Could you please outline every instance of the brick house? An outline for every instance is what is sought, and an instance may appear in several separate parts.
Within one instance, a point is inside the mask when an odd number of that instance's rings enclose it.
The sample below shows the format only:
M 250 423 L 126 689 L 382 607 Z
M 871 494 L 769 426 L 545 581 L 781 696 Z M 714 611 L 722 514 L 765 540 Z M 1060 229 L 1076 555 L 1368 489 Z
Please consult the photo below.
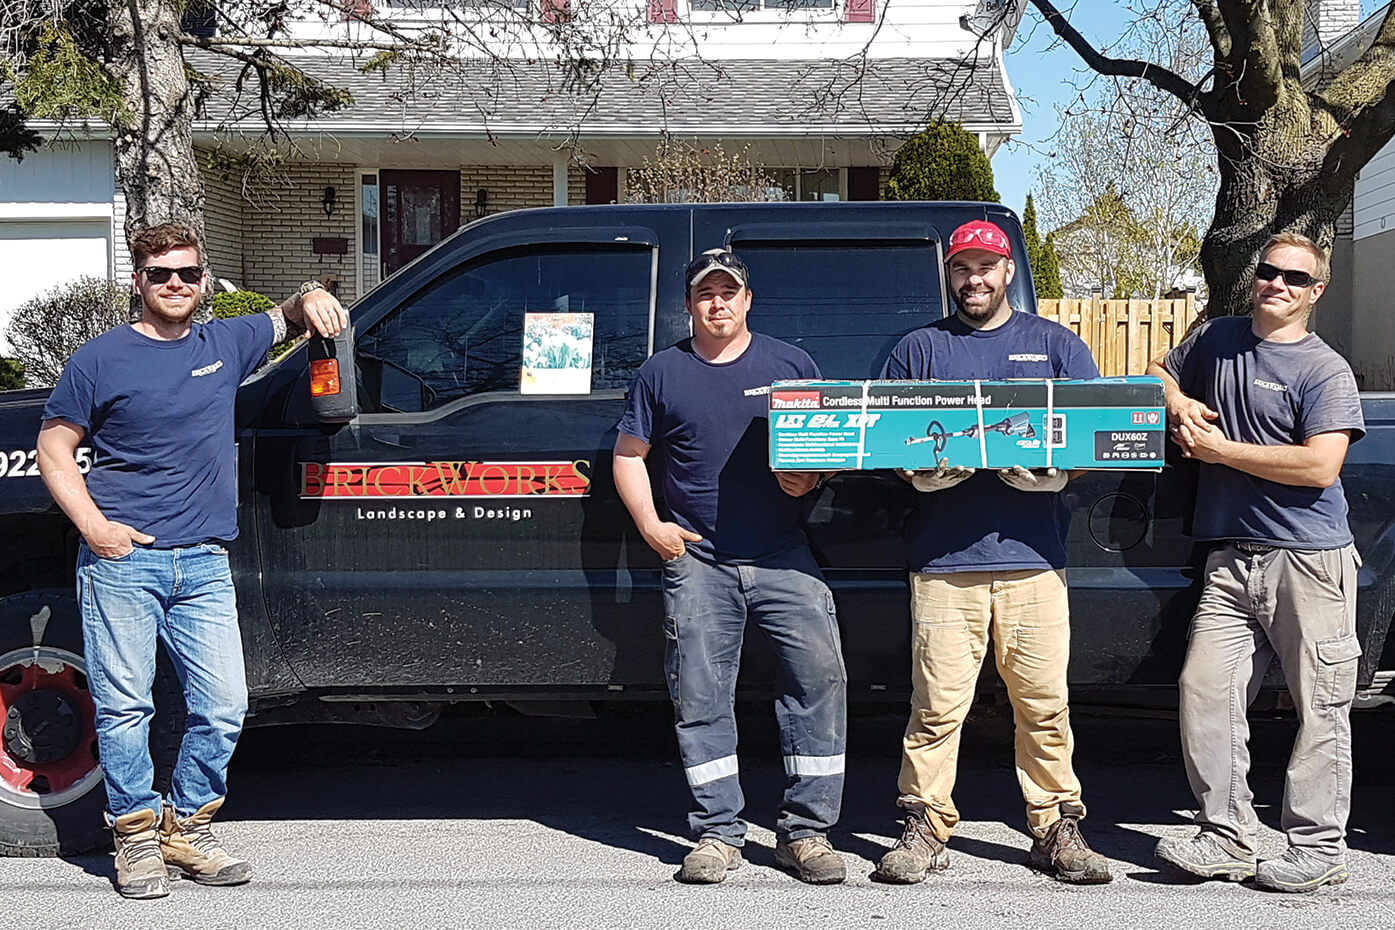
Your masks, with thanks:
M 353 104 L 325 118 L 286 127 L 292 143 L 273 184 L 244 197 L 244 178 L 217 157 L 242 152 L 261 129 L 257 115 L 214 93 L 194 131 L 205 179 L 207 239 L 215 275 L 278 298 L 309 277 L 328 279 L 348 303 L 459 226 L 479 216 L 517 208 L 625 201 L 627 173 L 653 155 L 664 133 L 699 146 L 719 141 L 729 153 L 742 150 L 771 173 L 791 200 L 878 199 L 896 145 L 936 117 L 950 118 L 976 134 L 989 157 L 1021 128 L 1020 112 L 1002 61 L 1017 18 L 980 42 L 975 29 L 1002 6 L 1002 0 L 703 0 L 590 0 L 637 12 L 639 21 L 586 95 L 567 90 L 565 75 L 537 66 L 501 69 L 497 61 L 435 77 L 397 68 L 365 74 L 363 61 L 324 55 L 291 59 L 304 71 L 353 94 Z M 130 270 L 121 233 L 121 198 L 112 181 L 110 144 L 99 137 L 47 147 L 19 164 L 0 158 L 0 263 L 34 260 L 33 240 L 85 243 L 63 271 L 125 276 Z M 188 60 L 226 90 L 236 73 L 223 60 L 199 51 Z M 497 0 L 527 20 L 528 3 L 541 4 L 540 22 L 565 16 L 569 0 Z M 296 23 L 296 37 L 352 35 L 355 23 Z M 389 0 L 374 5 L 392 11 L 406 28 L 421 16 L 421 0 Z M 30 295 L 13 292 L 0 298 L 0 334 L 7 311 Z M 62 280 L 56 268 L 45 284 Z

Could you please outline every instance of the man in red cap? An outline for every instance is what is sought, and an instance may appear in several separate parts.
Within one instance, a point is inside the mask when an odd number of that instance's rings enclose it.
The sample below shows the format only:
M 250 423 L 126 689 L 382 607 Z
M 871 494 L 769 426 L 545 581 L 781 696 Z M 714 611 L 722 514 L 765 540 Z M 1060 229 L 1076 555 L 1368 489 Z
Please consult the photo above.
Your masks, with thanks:
M 1021 467 L 991 471 L 941 465 L 936 470 L 902 473 L 921 494 L 906 530 L 912 601 L 912 710 L 904 738 L 898 804 L 905 812 L 904 835 L 879 863 L 876 878 L 893 883 L 914 883 L 950 864 L 946 844 L 960 818 L 952 800 L 961 728 L 973 700 L 979 669 L 991 639 L 997 666 L 1013 706 L 1016 725 L 1016 767 L 1033 839 L 1029 863 L 1063 881 L 1093 885 L 1111 880 L 1107 859 L 1089 849 L 1078 828 L 1085 811 L 1073 766 L 1066 677 L 1069 654 L 1069 612 L 1064 571 L 1069 513 L 1061 497 L 1069 475 L 1054 469 L 1033 472 Z M 1065 327 L 1029 313 L 1014 312 L 1006 297 L 1016 271 L 1009 236 L 992 222 L 974 221 L 955 229 L 946 252 L 947 281 L 958 312 L 907 334 L 894 349 L 880 376 L 885 379 L 943 380 L 1099 377 L 1088 347 Z

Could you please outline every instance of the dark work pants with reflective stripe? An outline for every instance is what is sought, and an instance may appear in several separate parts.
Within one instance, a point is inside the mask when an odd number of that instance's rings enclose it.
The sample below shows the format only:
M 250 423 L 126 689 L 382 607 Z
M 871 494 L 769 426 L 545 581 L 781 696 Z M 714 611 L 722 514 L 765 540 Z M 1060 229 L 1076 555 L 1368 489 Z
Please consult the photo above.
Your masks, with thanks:
M 690 553 L 664 564 L 666 679 L 675 710 L 676 731 L 685 774 L 696 805 L 688 820 L 694 836 L 713 836 L 740 847 L 747 828 L 740 816 L 744 803 L 738 775 L 734 697 L 745 625 L 749 617 L 772 644 L 777 664 L 775 707 L 788 782 L 775 828 L 779 837 L 793 839 L 826 833 L 838 820 L 842 797 L 846 735 L 846 677 L 832 596 L 807 546 L 755 565 L 714 564 Z

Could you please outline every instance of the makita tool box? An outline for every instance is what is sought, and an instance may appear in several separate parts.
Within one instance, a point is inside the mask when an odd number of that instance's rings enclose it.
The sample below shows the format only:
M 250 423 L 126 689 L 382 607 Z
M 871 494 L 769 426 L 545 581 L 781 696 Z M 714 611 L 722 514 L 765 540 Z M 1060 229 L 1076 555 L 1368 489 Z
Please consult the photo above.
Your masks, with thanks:
M 1162 382 L 1152 377 L 1119 377 L 1088 380 L 938 381 L 779 381 L 770 392 L 770 462 L 775 470 L 932 469 L 941 464 L 998 469 L 1018 465 L 1030 468 L 1099 469 L 1162 469 L 1166 422 Z

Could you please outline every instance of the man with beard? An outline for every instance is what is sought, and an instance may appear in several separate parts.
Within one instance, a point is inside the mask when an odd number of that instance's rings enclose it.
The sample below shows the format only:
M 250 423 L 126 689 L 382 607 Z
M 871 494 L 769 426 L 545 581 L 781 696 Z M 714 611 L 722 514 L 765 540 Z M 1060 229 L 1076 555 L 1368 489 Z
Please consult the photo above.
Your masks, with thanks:
M 225 798 L 227 769 L 247 708 L 243 653 L 226 543 L 237 536 L 234 407 L 239 384 L 256 369 L 274 342 L 309 328 L 330 337 L 348 325 L 348 316 L 335 298 L 313 282 L 267 313 L 201 323 L 192 322 L 209 281 L 202 245 L 194 229 L 163 223 L 132 235 L 133 291 L 143 305 L 140 320 L 92 338 L 72 355 L 46 406 L 38 443 L 38 464 L 47 488 L 81 535 L 76 571 L 89 687 L 95 703 L 99 754 L 107 791 L 107 819 L 116 839 L 116 891 L 129 898 L 167 896 L 170 871 L 208 885 L 237 885 L 250 880 L 251 866 L 225 852 L 208 825 Z M 167 800 L 153 790 L 154 769 L 148 745 L 157 636 L 165 643 L 184 689 L 188 720 Z M 86 436 L 94 450 L 92 469 L 84 478 L 75 451 Z
M 880 861 L 875 877 L 892 883 L 919 883 L 928 872 L 949 868 L 946 845 L 960 817 L 952 801 L 961 728 L 974 698 L 976 680 L 991 636 L 996 662 L 1015 713 L 1016 767 L 1033 841 L 1029 863 L 1063 881 L 1091 885 L 1111 879 L 1106 859 L 1089 848 L 1078 829 L 1085 812 L 1072 762 L 1073 740 L 1068 717 L 1069 613 L 1064 571 L 1069 514 L 1060 496 L 1069 476 L 1052 468 L 1034 472 L 1019 466 L 992 472 L 942 465 L 935 470 L 902 473 L 921 494 L 906 531 L 912 600 L 912 709 L 904 737 L 898 804 L 906 813 L 902 838 Z M 885 379 L 946 380 L 1099 377 L 1087 346 L 1063 325 L 1013 310 L 1007 301 L 1007 287 L 1016 274 L 1008 236 L 992 222 L 974 221 L 959 227 L 950 238 L 946 256 L 948 283 L 958 312 L 908 334 L 893 350 L 880 376 Z

